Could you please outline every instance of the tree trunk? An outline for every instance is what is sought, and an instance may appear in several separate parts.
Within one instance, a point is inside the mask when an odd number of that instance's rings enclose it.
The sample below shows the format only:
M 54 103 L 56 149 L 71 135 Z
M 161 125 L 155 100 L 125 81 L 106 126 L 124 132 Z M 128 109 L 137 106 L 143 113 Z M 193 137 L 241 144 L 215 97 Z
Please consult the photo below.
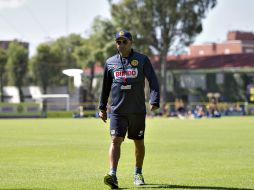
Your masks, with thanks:
M 22 87 L 18 87 L 19 95 L 20 102 L 24 102 L 24 93 L 23 95 Z
M 166 103 L 167 98 L 166 95 L 166 70 L 167 56 L 167 52 L 165 51 L 164 50 L 160 56 L 161 64 L 161 104 L 164 105 L 162 104 Z
M 0 88 L 1 102 L 4 102 L 4 97 L 3 84 L 3 75 L 1 72 L 0 81 L 0 86 L 1 84 Z
M 95 69 L 95 65 L 93 64 L 91 67 L 90 79 L 89 86 L 89 92 L 90 102 L 92 99 L 92 102 L 94 97 L 93 93 L 93 89 L 92 88 L 94 87 L 92 87 L 94 76 Z
M 42 108 L 41 117 L 46 118 L 47 116 L 47 99 L 42 99 Z M 47 86 L 45 85 L 41 88 L 43 88 L 43 94 L 47 94 Z

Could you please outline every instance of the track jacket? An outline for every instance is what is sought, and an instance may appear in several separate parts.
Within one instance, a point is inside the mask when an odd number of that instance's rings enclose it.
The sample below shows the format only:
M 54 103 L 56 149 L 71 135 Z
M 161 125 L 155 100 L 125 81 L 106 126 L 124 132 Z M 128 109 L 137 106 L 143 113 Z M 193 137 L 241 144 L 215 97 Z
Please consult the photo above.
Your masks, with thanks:
M 108 98 L 111 90 L 111 113 L 120 114 L 125 114 L 146 113 L 145 98 L 144 88 L 145 84 L 145 76 L 148 80 L 150 89 L 150 104 L 154 105 L 159 107 L 160 99 L 160 95 L 158 81 L 153 68 L 150 61 L 148 57 L 132 50 L 129 56 L 126 58 L 121 57 L 119 53 L 109 58 L 106 62 L 104 68 L 104 73 L 102 91 L 100 101 L 99 109 L 106 111 L 107 107 Z

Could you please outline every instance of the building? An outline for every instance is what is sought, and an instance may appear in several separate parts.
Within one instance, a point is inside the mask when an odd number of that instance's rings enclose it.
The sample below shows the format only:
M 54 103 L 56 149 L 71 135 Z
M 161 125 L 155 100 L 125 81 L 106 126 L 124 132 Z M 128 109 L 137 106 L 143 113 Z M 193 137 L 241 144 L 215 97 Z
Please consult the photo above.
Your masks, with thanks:
M 254 85 L 254 33 L 249 32 L 232 31 L 227 33 L 227 40 L 222 43 L 215 43 L 196 45 L 192 45 L 189 47 L 190 51 L 189 55 L 169 56 L 166 67 L 167 71 L 167 86 L 166 88 L 168 97 L 167 101 L 172 101 L 176 98 L 181 98 L 188 102 L 208 101 L 208 94 L 219 94 L 220 100 L 228 102 L 241 101 L 243 102 L 250 101 L 250 94 L 248 88 L 250 85 Z M 160 64 L 153 58 L 156 70 L 160 70 Z
M 227 33 L 227 41 L 220 43 L 209 43 L 197 45 L 191 45 L 189 48 L 190 52 L 190 56 L 196 57 L 203 56 L 220 55 L 225 54 L 229 54 L 250 53 L 254 53 L 254 34 L 250 32 L 232 31 Z
M 254 53 L 240 53 L 236 54 L 220 55 L 207 56 L 203 56 L 181 59 L 169 59 L 166 66 L 166 77 L 167 84 L 166 88 L 167 94 L 167 101 L 173 102 L 175 98 L 180 98 L 185 100 L 186 103 L 208 101 L 208 94 L 214 93 L 215 94 L 219 94 L 221 101 L 230 102 L 240 101 L 243 102 L 247 101 L 249 97 L 248 90 L 248 86 L 253 85 L 254 83 Z M 155 61 L 154 66 L 156 70 L 160 70 L 160 64 Z
M 250 95 L 248 88 L 250 85 L 254 85 L 254 34 L 250 32 L 232 31 L 227 33 L 227 40 L 222 43 L 216 43 L 196 45 L 191 45 L 189 48 L 190 50 L 188 55 L 168 56 L 166 67 L 166 82 L 167 80 L 166 91 L 167 97 L 166 101 L 173 102 L 177 98 L 183 98 L 187 103 L 196 102 L 204 102 L 208 101 L 208 94 L 214 94 L 218 95 L 221 101 L 231 102 L 238 101 L 244 102 L 248 100 Z M 159 58 L 157 55 L 150 57 L 152 63 L 157 73 L 160 73 L 160 67 Z M 101 77 L 103 73 L 103 69 L 98 64 L 95 68 L 96 77 Z

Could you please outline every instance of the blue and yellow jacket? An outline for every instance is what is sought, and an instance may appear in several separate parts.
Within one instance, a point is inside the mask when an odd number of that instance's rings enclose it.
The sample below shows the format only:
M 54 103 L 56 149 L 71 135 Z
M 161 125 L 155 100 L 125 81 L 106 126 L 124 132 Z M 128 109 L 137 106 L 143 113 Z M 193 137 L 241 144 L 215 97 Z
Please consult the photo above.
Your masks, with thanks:
M 146 113 L 145 98 L 144 88 L 145 86 L 145 77 L 148 80 L 150 89 L 150 104 L 154 105 L 159 107 L 160 99 L 160 95 L 158 81 L 153 68 L 150 61 L 148 57 L 132 50 L 129 56 L 126 58 L 121 57 L 119 53 L 109 58 L 106 62 L 104 68 L 104 73 L 102 91 L 100 101 L 99 110 L 106 110 L 107 108 L 108 98 L 111 90 L 111 98 L 112 102 L 111 107 L 111 113 L 119 114 L 140 113 Z

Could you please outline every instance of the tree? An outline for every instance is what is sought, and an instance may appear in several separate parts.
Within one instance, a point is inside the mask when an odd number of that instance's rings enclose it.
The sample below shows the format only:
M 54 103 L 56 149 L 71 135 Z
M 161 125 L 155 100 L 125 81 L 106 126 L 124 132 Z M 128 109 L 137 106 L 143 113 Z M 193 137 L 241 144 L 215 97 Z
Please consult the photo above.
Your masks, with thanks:
M 74 52 L 76 48 L 82 45 L 83 38 L 80 35 L 76 34 L 70 34 L 70 35 L 66 37 L 62 37 L 58 39 L 54 42 L 53 41 L 52 46 L 60 52 L 62 56 L 62 62 L 64 69 L 67 69 L 80 67 L 80 66 L 77 62 L 76 58 L 74 56 Z
M 0 101 L 3 102 L 4 102 L 3 87 L 4 86 L 3 77 L 5 73 L 5 68 L 7 61 L 7 53 L 4 49 L 0 48 L 0 93 L 1 99 Z
M 114 40 L 115 36 L 116 29 L 111 20 L 103 19 L 100 17 L 96 17 L 94 20 L 92 28 L 92 35 L 89 36 L 94 39 L 92 40 L 97 42 L 96 44 L 97 49 L 99 49 L 102 53 L 102 55 L 99 60 L 102 65 L 105 61 L 105 59 L 109 57 L 114 55 L 117 51 L 116 49 Z
M 202 31 L 202 19 L 204 19 L 209 9 L 214 8 L 218 0 L 143 0 L 121 0 L 117 3 L 111 3 L 111 14 L 114 22 L 119 29 L 124 28 L 130 30 L 136 36 L 135 41 L 136 46 L 142 51 L 147 52 L 153 52 L 159 55 L 161 66 L 161 87 L 162 101 L 166 102 L 166 65 L 168 53 L 176 52 L 178 50 L 192 43 L 196 35 Z
M 28 64 L 28 50 L 18 43 L 16 42 L 12 42 L 9 47 L 8 50 L 8 62 L 7 60 L 8 69 L 10 69 L 9 75 L 8 79 L 17 87 L 19 92 L 20 102 L 24 102 L 24 98 L 22 90 L 22 88 L 25 76 L 26 76 Z
M 94 78 L 94 67 L 96 63 L 101 64 L 101 65 L 105 62 L 106 58 L 114 54 L 115 52 L 113 37 L 115 30 L 113 26 L 110 21 L 101 19 L 100 17 L 96 17 L 93 23 L 92 30 L 92 32 L 89 38 L 83 40 L 82 45 L 82 46 L 77 47 L 74 52 L 74 56 L 79 64 L 86 68 L 90 68 L 90 72 L 88 89 L 88 94 L 90 101 L 94 100 L 95 96 L 92 86 Z
M 57 40 L 52 43 L 52 48 L 61 55 L 61 64 L 59 64 L 59 69 L 64 70 L 64 69 L 68 69 L 81 68 L 81 66 L 77 61 L 74 55 L 75 49 L 82 45 L 83 38 L 78 34 L 70 34 L 69 36 L 65 37 L 58 38 Z M 71 91 L 71 87 L 70 78 L 67 78 L 65 75 L 63 78 L 63 75 L 61 71 L 57 74 L 58 80 L 54 82 L 56 82 L 56 84 L 62 85 L 66 85 L 68 86 L 68 90 Z
M 61 57 L 60 53 L 53 49 L 50 44 L 40 44 L 37 49 L 37 53 L 36 54 L 32 59 L 32 68 L 34 75 L 35 80 L 42 88 L 44 94 L 47 94 L 47 87 L 50 85 L 55 84 L 58 78 L 57 76 L 61 75 L 61 65 L 60 67 L 61 61 Z
M 89 100 L 91 101 L 93 94 L 92 89 L 92 85 L 94 77 L 94 65 L 96 61 L 95 59 L 94 61 L 94 56 L 92 52 L 92 46 L 93 46 L 91 41 L 93 40 L 89 39 L 85 39 L 87 40 L 83 40 L 82 46 L 79 47 L 75 49 L 74 53 L 74 57 L 76 58 L 78 64 L 81 65 L 82 65 L 82 67 L 90 68 L 90 74 L 89 78 L 90 78 L 87 91 L 88 93 Z
M 47 94 L 47 90 L 48 86 L 55 84 L 57 84 L 59 76 L 60 74 L 61 76 L 61 56 L 60 51 L 58 51 L 52 47 L 52 44 L 40 44 L 37 48 L 37 52 L 35 56 L 31 59 L 33 73 L 35 81 L 36 82 L 40 85 L 43 91 L 43 94 Z M 45 98 L 43 101 L 43 111 L 47 111 L 47 101 Z

